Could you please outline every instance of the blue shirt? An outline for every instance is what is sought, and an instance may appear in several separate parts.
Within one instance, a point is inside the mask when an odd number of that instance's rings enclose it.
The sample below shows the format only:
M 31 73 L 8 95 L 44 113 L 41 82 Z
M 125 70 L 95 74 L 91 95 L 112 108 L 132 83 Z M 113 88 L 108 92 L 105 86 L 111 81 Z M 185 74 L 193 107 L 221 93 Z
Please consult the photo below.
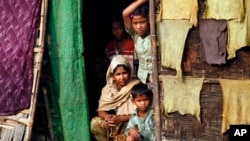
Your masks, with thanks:
M 125 130 L 125 134 L 128 135 L 129 131 L 130 128 L 134 128 L 137 127 L 139 129 L 140 133 L 144 138 L 144 140 L 142 141 L 155 141 L 155 136 L 154 129 L 155 123 L 153 115 L 153 109 L 154 108 L 150 107 L 147 112 L 145 118 L 139 117 L 137 113 L 137 108 L 135 111 L 131 116 L 129 121 Z

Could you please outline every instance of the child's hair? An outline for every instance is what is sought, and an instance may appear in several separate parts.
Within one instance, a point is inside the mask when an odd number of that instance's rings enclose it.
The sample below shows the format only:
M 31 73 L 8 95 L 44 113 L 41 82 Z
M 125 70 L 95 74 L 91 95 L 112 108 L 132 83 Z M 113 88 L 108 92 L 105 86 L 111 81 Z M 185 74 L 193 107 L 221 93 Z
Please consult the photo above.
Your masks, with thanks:
M 124 24 L 123 20 L 121 16 L 114 16 L 111 20 L 111 25 L 114 23 L 118 23 L 122 26 L 125 27 Z
M 140 84 L 136 84 L 136 85 L 132 87 L 131 91 L 131 95 L 133 99 L 134 98 L 139 95 L 146 95 L 150 98 L 152 99 L 153 97 L 153 93 L 151 89 L 149 89 L 147 84 L 139 83 Z
M 149 14 L 149 8 L 148 3 L 146 3 L 140 6 L 136 9 L 134 11 L 132 14 L 134 16 L 142 16 L 146 18 L 148 18 Z

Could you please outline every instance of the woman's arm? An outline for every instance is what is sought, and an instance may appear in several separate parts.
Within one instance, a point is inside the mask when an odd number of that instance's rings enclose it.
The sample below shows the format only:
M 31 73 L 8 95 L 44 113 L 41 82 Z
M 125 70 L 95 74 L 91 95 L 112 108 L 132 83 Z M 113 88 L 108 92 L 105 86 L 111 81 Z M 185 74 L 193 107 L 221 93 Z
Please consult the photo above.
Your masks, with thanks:
M 132 25 L 131 21 L 131 17 L 130 17 L 134 10 L 138 7 L 144 3 L 148 1 L 149 0 L 136 0 L 123 10 L 122 14 L 123 16 L 124 24 L 127 29 L 130 29 Z
M 114 121 L 116 121 L 120 123 L 124 122 L 128 122 L 131 116 L 132 115 L 116 115 L 116 118 L 115 116 Z
M 107 121 L 106 121 L 108 124 L 108 126 L 113 126 L 117 125 L 121 123 L 128 122 L 130 118 L 131 115 L 108 115 L 107 117 Z
M 131 115 L 122 115 L 108 114 L 108 112 L 104 111 L 98 111 L 98 116 L 102 118 L 104 120 L 105 120 L 106 123 L 104 123 L 108 126 L 114 126 L 124 122 L 128 122 L 129 119 Z
M 104 121 L 105 119 L 108 114 L 108 112 L 106 111 L 98 111 L 98 116 L 102 118 Z

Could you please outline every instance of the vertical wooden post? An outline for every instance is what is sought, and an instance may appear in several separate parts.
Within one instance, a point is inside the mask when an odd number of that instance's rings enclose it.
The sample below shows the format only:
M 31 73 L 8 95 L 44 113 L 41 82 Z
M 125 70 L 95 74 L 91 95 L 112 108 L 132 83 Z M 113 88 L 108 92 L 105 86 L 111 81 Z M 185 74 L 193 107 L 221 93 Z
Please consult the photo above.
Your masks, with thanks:
M 156 25 L 155 4 L 155 0 L 149 0 L 149 10 L 150 28 L 151 40 L 152 58 L 153 76 L 153 81 L 154 99 L 154 111 L 155 127 L 155 131 L 156 141 L 161 141 L 161 119 L 160 104 L 160 100 L 159 85 L 159 81 L 158 76 L 159 78 L 158 71 L 158 59 L 156 38 Z
M 40 79 L 41 72 L 42 66 L 42 62 L 44 51 L 44 46 L 45 30 L 47 18 L 47 12 L 48 4 L 48 0 L 42 0 L 41 6 L 40 25 L 38 30 L 39 30 L 38 38 L 36 39 L 36 43 L 34 49 L 34 54 L 36 54 L 34 57 L 34 61 L 33 74 L 34 74 L 33 78 L 32 95 L 31 102 L 29 110 L 29 115 L 28 120 L 32 121 L 32 123 L 31 125 L 27 125 L 24 137 L 24 141 L 29 141 L 31 140 L 32 128 L 35 114 L 37 99 L 38 92 Z

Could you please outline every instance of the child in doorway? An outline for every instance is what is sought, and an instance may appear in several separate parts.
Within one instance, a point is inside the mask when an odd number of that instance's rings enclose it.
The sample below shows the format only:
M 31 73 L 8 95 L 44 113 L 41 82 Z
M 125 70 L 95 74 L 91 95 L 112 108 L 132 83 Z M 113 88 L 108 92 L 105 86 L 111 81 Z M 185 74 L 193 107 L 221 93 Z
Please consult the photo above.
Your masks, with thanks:
M 135 45 L 135 52 L 138 58 L 139 62 L 139 67 L 137 73 L 137 77 L 144 83 L 152 83 L 152 68 L 151 47 L 151 39 L 149 35 L 150 33 L 149 19 L 149 15 L 148 0 L 135 0 L 135 1 L 131 3 L 128 7 L 123 10 L 123 19 L 125 26 L 126 30 L 131 36 L 134 41 Z
M 140 83 L 132 87 L 131 91 L 132 101 L 136 106 L 137 107 L 135 111 L 131 116 L 129 120 L 128 124 L 125 130 L 125 131 L 126 137 L 127 135 L 126 141 L 142 141 L 140 140 L 147 141 L 155 141 L 154 126 L 155 122 L 154 121 L 152 104 L 153 96 L 153 92 L 149 89 L 147 84 Z
M 122 18 L 123 17 L 115 17 L 114 19 L 113 17 L 111 24 L 112 34 L 114 38 L 112 41 L 110 41 L 105 49 L 105 53 L 110 62 L 114 55 L 118 55 L 119 54 L 125 57 L 133 68 L 134 52 L 134 43 L 130 36 L 126 33 L 124 24 Z

